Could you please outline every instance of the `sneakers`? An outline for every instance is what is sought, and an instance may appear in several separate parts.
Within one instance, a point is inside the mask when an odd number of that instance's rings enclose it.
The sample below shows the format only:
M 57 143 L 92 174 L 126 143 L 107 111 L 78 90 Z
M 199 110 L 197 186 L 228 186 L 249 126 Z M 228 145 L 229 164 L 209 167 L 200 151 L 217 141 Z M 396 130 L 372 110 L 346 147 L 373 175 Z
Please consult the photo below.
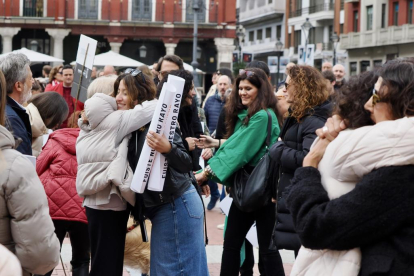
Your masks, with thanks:
M 217 225 L 217 228 L 221 230 L 224 230 L 224 224 L 221 224 Z

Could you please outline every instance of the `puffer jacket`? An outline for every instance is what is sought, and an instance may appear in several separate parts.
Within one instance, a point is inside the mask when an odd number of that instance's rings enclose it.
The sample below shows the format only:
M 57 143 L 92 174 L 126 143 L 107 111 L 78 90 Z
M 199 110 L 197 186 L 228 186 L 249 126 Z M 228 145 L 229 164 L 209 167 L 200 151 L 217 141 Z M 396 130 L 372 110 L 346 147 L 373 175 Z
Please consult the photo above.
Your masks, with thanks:
M 14 253 L 20 261 L 24 274 L 33 273 L 42 275 L 53 269 L 58 265 L 60 252 L 60 244 L 55 234 L 52 219 L 50 218 L 47 198 L 43 187 L 31 162 L 25 157 L 14 149 L 15 145 L 15 141 L 11 133 L 4 127 L 0 126 L 0 238 L 0 243 Z
M 78 123 L 81 129 L 76 145 L 77 158 L 78 164 L 78 172 L 76 182 L 77 191 L 80 196 L 85 197 L 84 205 L 101 205 L 109 203 L 111 195 L 115 194 L 123 198 L 133 206 L 135 203 L 135 193 L 129 188 L 132 180 L 132 171 L 127 162 L 128 144 L 130 133 L 142 127 L 151 121 L 158 100 L 147 101 L 129 110 L 117 110 L 117 106 L 115 98 L 101 93 L 97 93 L 85 103 L 85 113 L 88 120 L 87 124 L 83 123 L 81 118 Z
M 38 157 L 41 151 L 42 151 L 43 141 L 43 135 L 48 134 L 48 131 L 46 126 L 45 125 L 37 108 L 33 103 L 30 103 L 26 108 L 26 112 L 27 112 L 29 116 L 32 134 L 32 155 Z
M 406 149 L 412 147 L 412 137 L 414 137 L 414 117 L 407 118 L 397 120 L 381 122 L 373 126 L 368 126 L 353 130 L 342 131 L 336 139 L 329 144 L 318 167 L 321 174 L 322 184 L 331 200 L 350 192 L 363 177 L 372 171 L 382 167 L 414 165 L 414 151 Z M 314 275 L 340 275 L 355 276 L 359 274 L 361 263 L 361 250 L 357 248 L 345 251 L 321 250 L 313 250 L 302 247 L 292 269 L 291 276 Z
M 327 100 L 324 103 L 309 110 L 305 117 L 301 119 L 300 124 L 294 117 L 288 117 L 285 121 L 280 134 L 282 141 L 278 142 L 271 147 L 269 152 L 274 168 L 272 171 L 274 182 L 276 185 L 275 191 L 277 203 L 277 215 L 275 229 L 273 236 L 273 240 L 280 249 L 299 250 L 301 244 L 298 236 L 295 231 L 292 217 L 287 209 L 283 195 L 285 189 L 290 183 L 296 169 L 302 167 L 303 159 L 308 153 L 312 144 L 316 138 L 316 130 L 324 126 L 327 119 L 331 113 L 332 106 Z
M 206 119 L 207 121 L 207 125 L 211 133 L 213 133 L 216 129 L 220 114 L 221 111 L 225 104 L 225 101 L 221 99 L 217 91 L 216 94 L 209 98 L 208 99 L 204 107 Z
M 79 134 L 79 129 L 64 128 L 56 131 L 51 134 L 43 150 L 37 159 L 36 168 L 37 172 L 44 187 L 48 198 L 51 219 L 57 220 L 80 221 L 78 222 L 88 223 L 85 212 L 85 210 L 82 206 L 82 198 L 77 194 L 76 187 L 77 164 L 76 155 L 76 140 Z

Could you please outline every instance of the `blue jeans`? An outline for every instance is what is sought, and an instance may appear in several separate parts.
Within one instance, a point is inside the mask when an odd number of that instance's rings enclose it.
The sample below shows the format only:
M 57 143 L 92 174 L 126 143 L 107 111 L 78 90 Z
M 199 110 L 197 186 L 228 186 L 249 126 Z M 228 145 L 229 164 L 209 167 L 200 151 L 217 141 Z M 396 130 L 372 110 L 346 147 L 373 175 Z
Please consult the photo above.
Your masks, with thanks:
M 166 275 L 177 276 L 175 275 L 186 276 L 194 275 L 201 276 L 205 276 L 209 275 L 207 265 L 207 261 L 204 240 L 204 231 L 203 227 L 204 215 L 204 209 L 200 197 L 195 189 L 192 185 L 183 195 L 177 198 L 174 202 L 155 207 L 147 208 L 146 213 L 152 224 L 151 241 L 150 276 L 162 276 Z

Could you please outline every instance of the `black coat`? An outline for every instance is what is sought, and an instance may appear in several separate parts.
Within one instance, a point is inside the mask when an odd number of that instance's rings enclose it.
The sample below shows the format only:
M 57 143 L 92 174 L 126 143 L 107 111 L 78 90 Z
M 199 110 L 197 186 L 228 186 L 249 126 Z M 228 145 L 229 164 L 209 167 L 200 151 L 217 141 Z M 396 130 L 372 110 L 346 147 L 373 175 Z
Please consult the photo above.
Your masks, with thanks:
M 273 169 L 273 173 L 272 180 L 276 184 L 274 197 L 277 199 L 277 216 L 275 230 L 273 238 L 280 249 L 298 250 L 300 247 L 300 242 L 299 238 L 295 232 L 292 218 L 286 206 L 283 192 L 290 183 L 297 168 L 302 167 L 303 160 L 309 151 L 312 144 L 316 138 L 316 130 L 323 127 L 327 119 L 331 114 L 332 105 L 327 101 L 322 104 L 310 110 L 304 118 L 299 122 L 294 117 L 288 117 L 285 121 L 280 134 L 282 141 L 278 142 L 271 147 L 270 151 L 270 155 L 272 159 Z
M 414 165 L 409 166 L 385 167 L 373 171 L 364 177 L 351 192 L 330 201 L 327 193 L 321 183 L 321 177 L 319 171 L 312 167 L 307 167 L 296 170 L 292 184 L 286 191 L 286 200 L 301 241 L 305 247 L 313 249 L 348 250 L 359 246 L 362 253 L 360 276 L 377 275 L 414 276 Z

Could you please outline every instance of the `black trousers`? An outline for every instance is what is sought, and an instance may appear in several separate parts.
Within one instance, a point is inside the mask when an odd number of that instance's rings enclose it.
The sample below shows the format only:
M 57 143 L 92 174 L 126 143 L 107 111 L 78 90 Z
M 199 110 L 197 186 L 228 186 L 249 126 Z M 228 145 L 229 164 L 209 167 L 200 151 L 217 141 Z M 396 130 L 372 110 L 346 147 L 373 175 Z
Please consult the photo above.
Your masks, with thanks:
M 76 221 L 57 220 L 53 220 L 55 228 L 55 232 L 60 242 L 60 246 L 62 249 L 62 244 L 67 232 L 69 233 L 70 240 L 72 249 L 72 258 L 71 263 L 75 276 L 75 271 L 83 270 L 86 271 L 86 275 L 88 274 L 90 257 L 90 246 L 88 232 L 88 224 Z M 44 276 L 49 276 L 52 274 L 53 270 L 48 273 Z
M 259 250 L 263 271 L 262 273 L 268 276 L 285 276 L 282 260 L 278 250 L 273 250 L 269 249 L 270 242 L 275 221 L 275 203 L 270 203 L 255 212 L 244 212 L 240 210 L 233 204 L 230 208 L 224 242 L 221 270 L 220 275 L 225 276 L 238 276 L 240 267 L 240 251 L 246 235 L 253 224 L 256 220 L 257 236 L 258 236 Z
M 91 244 L 91 255 L 92 259 L 91 264 L 90 276 L 122 276 L 123 272 L 124 251 L 128 217 L 129 217 L 129 210 L 122 211 L 102 210 L 98 210 L 86 207 L 86 212 L 88 220 L 89 235 Z

